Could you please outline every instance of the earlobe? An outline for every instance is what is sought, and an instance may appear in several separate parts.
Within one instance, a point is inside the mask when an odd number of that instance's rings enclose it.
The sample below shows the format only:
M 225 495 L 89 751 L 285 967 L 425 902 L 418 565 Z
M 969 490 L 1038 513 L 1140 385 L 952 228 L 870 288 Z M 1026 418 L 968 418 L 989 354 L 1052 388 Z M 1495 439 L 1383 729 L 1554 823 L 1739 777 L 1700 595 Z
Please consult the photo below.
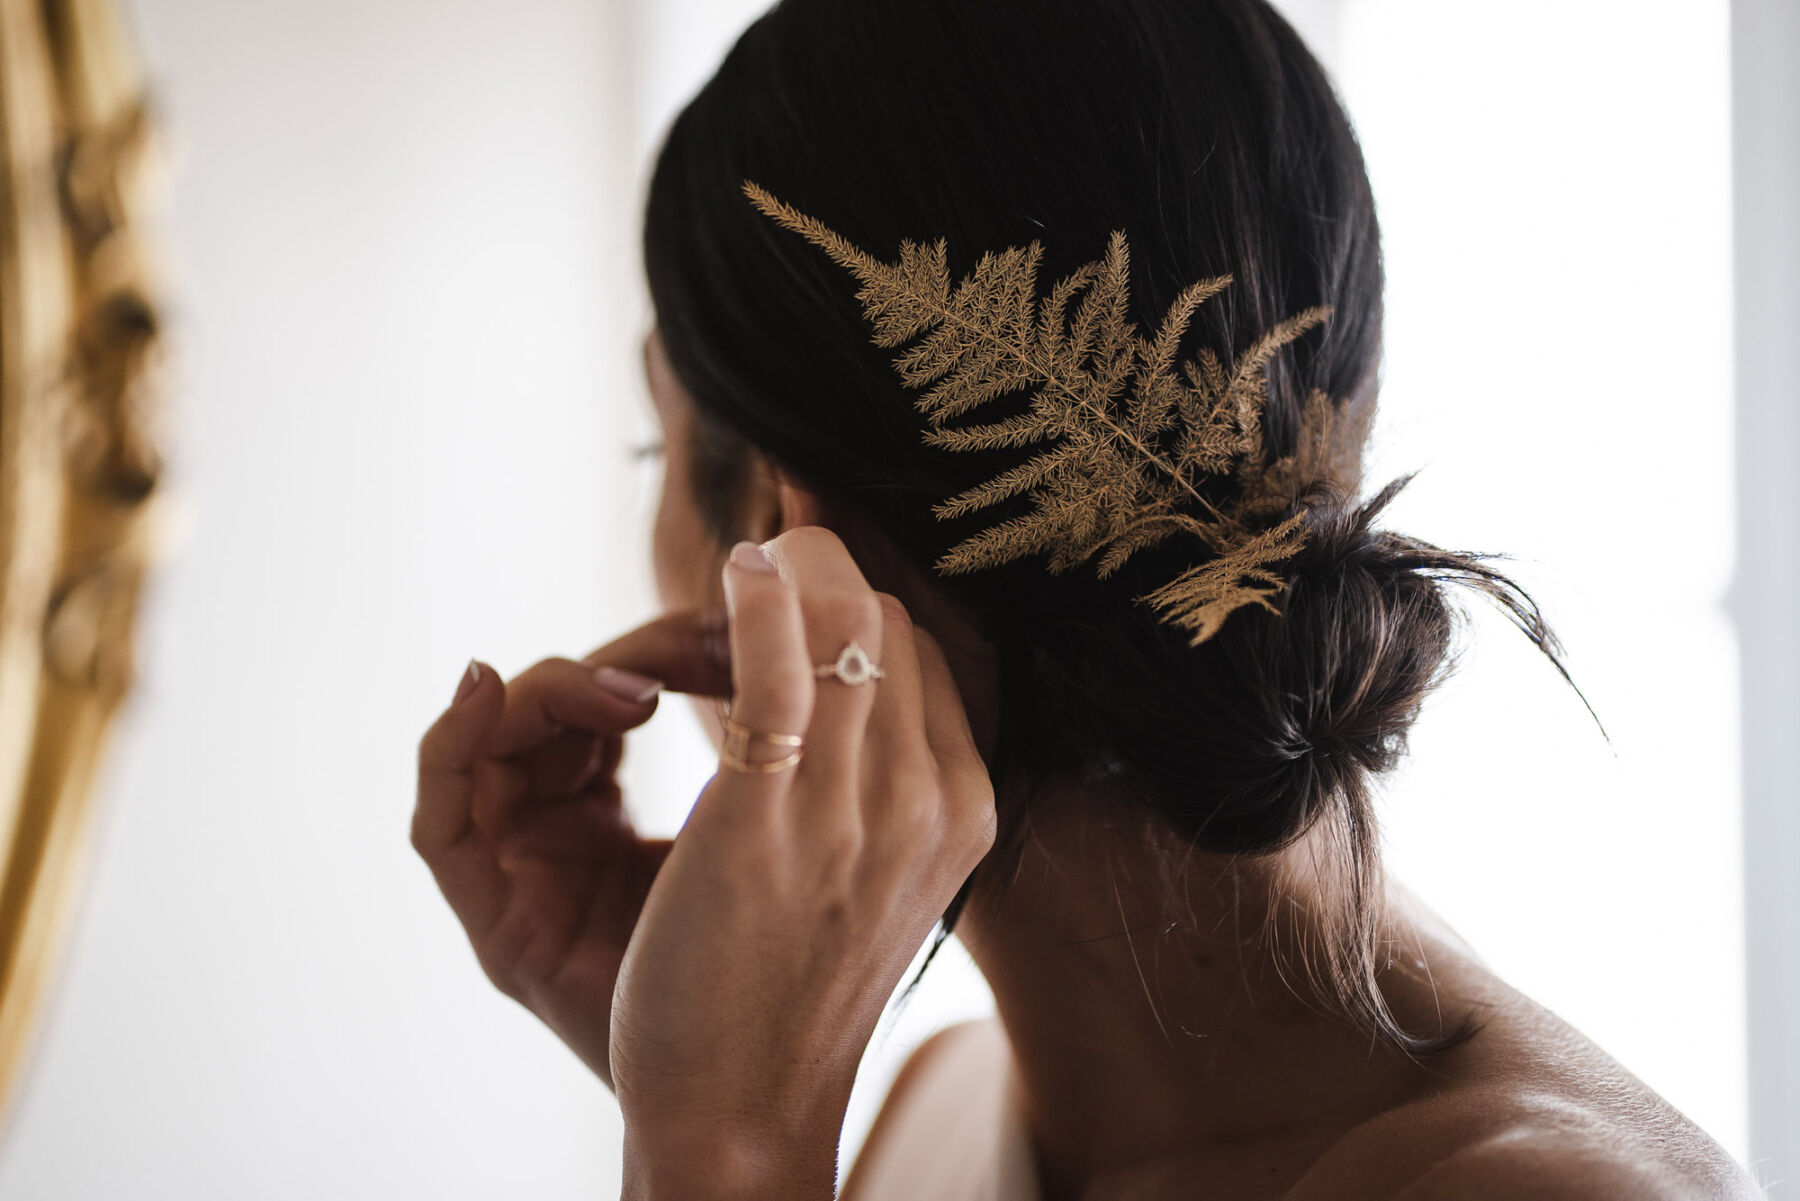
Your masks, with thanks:
M 777 483 L 779 533 L 801 526 L 825 524 L 823 508 L 816 494 L 778 473 L 776 477 Z

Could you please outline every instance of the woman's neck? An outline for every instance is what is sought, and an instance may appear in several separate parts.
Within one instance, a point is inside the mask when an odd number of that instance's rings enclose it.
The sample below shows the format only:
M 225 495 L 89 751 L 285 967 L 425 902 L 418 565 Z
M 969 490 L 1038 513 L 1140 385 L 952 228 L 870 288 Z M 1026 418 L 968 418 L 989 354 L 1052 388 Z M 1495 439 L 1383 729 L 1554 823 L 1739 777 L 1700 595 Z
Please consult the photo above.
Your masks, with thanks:
M 1345 1130 L 1419 1092 L 1430 1081 L 1428 1071 L 1303 1001 L 1287 987 L 1263 931 L 1275 871 L 1282 869 L 1284 913 L 1313 913 L 1327 898 L 1294 894 L 1311 875 L 1290 869 L 1320 849 L 1303 840 L 1278 860 L 1248 863 L 1181 849 L 1172 839 L 1153 833 L 1136 805 L 1052 786 L 1039 795 L 1016 867 L 1001 881 L 985 866 L 957 930 L 989 982 L 1019 1065 L 1029 1123 L 1044 1162 L 1046 1196 L 1076 1196 L 1095 1180 L 1167 1157 L 1226 1162 L 1265 1150 L 1273 1163 L 1292 1166 L 1307 1146 L 1321 1150 Z M 1382 980 L 1390 1005 L 1403 1023 L 1436 1023 L 1428 974 L 1390 971 Z M 1409 966 L 1424 956 L 1396 946 L 1395 957 Z

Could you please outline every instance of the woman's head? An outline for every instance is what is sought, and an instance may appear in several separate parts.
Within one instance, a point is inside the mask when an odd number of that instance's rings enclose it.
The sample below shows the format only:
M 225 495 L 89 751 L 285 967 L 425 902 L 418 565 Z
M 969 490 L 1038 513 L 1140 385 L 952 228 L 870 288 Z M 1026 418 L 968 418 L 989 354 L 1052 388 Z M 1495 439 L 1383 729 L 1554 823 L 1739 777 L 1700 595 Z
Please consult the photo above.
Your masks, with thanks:
M 1201 851 L 1253 855 L 1280 849 L 1324 821 L 1333 824 L 1343 884 L 1328 940 L 1305 955 L 1327 1000 L 1400 1047 L 1429 1047 L 1393 1024 L 1373 983 L 1380 890 L 1367 781 L 1396 762 L 1421 699 L 1450 667 L 1452 620 L 1440 578 L 1456 578 L 1489 592 L 1554 659 L 1555 643 L 1529 599 L 1477 560 L 1372 528 L 1404 478 L 1359 505 L 1361 444 L 1376 399 L 1383 289 L 1378 224 L 1359 146 L 1328 79 L 1294 32 L 1263 0 L 784 0 L 747 30 L 668 133 L 650 184 L 643 246 L 667 383 L 692 410 L 659 524 L 659 576 L 666 590 L 703 587 L 682 538 L 716 555 L 759 528 L 746 503 L 779 477 L 801 484 L 856 553 L 874 587 L 960 622 L 991 649 L 997 688 L 990 764 L 1001 803 L 1002 845 L 1028 821 L 1032 783 L 1055 777 L 1104 778 Z M 1193 313 L 1182 357 L 1208 347 L 1226 363 L 1288 314 L 1329 304 L 1333 317 L 1279 352 L 1268 366 L 1264 440 L 1270 459 L 1293 450 L 1306 395 L 1321 389 L 1339 409 L 1331 471 L 1300 483 L 1285 514 L 1308 509 L 1306 549 L 1286 564 L 1278 614 L 1247 606 L 1198 648 L 1133 598 L 1206 557 L 1192 539 L 1167 539 L 1103 582 L 1092 570 L 1050 574 L 1037 556 L 960 577 L 934 578 L 930 565 L 972 527 L 935 518 L 932 506 L 1022 459 L 1018 451 L 972 456 L 928 447 L 914 401 L 869 333 L 851 278 L 745 200 L 746 178 L 882 258 L 906 239 L 947 241 L 951 279 L 963 279 L 981 253 L 1041 241 L 1040 279 L 1059 279 L 1099 256 L 1116 228 L 1131 244 L 1131 322 L 1152 332 L 1184 286 L 1229 273 L 1234 284 Z

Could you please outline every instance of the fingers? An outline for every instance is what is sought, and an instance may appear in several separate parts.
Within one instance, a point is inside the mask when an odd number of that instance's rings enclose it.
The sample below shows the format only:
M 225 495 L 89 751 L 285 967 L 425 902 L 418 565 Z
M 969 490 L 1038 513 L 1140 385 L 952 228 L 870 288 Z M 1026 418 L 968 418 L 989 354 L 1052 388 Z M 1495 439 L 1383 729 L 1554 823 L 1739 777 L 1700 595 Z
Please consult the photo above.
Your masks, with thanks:
M 731 665 L 723 624 L 698 611 L 685 611 L 662 616 L 638 627 L 583 657 L 582 662 L 589 667 L 610 665 L 661 680 L 666 691 L 717 697 L 732 695 Z
M 936 639 L 924 630 L 914 630 L 914 640 L 919 670 L 925 735 L 937 764 L 951 828 L 951 842 L 963 857 L 957 868 L 966 876 L 992 847 L 998 828 L 991 776 L 977 746 L 956 681 Z
M 695 610 L 660 616 L 587 655 L 579 663 L 559 658 L 545 659 L 506 684 L 507 704 L 486 753 L 499 757 L 535 753 L 533 793 L 578 791 L 587 781 L 609 778 L 617 766 L 623 746 L 617 736 L 646 722 L 658 707 L 649 684 L 660 681 L 663 690 L 725 697 L 730 691 L 729 657 L 722 626 Z
M 914 629 L 913 634 L 920 681 L 922 711 L 927 739 L 939 761 L 977 768 L 985 775 L 986 767 L 980 755 L 960 692 L 941 647 L 934 636 L 922 629 Z
M 884 612 L 884 677 L 879 684 L 867 738 L 872 754 L 864 789 L 870 808 L 865 817 L 868 837 L 933 861 L 943 878 L 960 882 L 992 846 L 994 824 L 991 783 L 974 745 L 959 691 L 940 648 L 929 633 L 914 626 L 902 603 L 892 596 L 878 593 Z
M 831 675 L 816 676 L 814 665 L 834 664 L 852 641 L 857 644 L 872 663 L 881 664 L 883 652 L 883 606 L 840 538 L 819 525 L 792 528 L 767 544 L 768 552 L 797 593 L 806 637 L 805 671 L 813 681 L 814 695 L 811 718 L 806 734 L 809 765 L 802 765 L 805 773 L 835 782 L 846 792 L 855 787 L 865 734 L 878 686 L 874 680 L 852 686 Z
M 529 773 L 529 791 L 532 796 L 549 800 L 565 799 L 617 787 L 614 776 L 623 751 L 623 738 L 572 728 L 555 736 L 521 760 Z
M 617 760 L 617 739 L 581 748 L 580 739 L 563 737 L 570 730 L 614 736 L 644 723 L 657 709 L 657 691 L 649 685 L 710 695 L 728 695 L 730 688 L 728 657 L 720 653 L 718 631 L 701 613 L 692 611 L 663 616 L 631 631 L 577 662 L 560 658 L 545 659 L 506 684 L 484 663 L 468 678 L 472 687 L 449 707 L 427 731 L 420 743 L 420 796 L 414 818 L 415 844 L 436 853 L 474 834 L 475 766 L 482 757 L 506 758 L 544 747 L 560 747 L 557 763 L 535 765 L 558 778 L 578 782 L 608 773 Z
M 498 719 L 506 697 L 493 668 L 473 662 L 458 697 L 428 729 L 420 742 L 417 798 L 411 828 L 412 845 L 428 865 L 448 902 L 472 936 L 491 927 L 505 900 L 505 879 L 489 845 L 472 822 L 479 748 Z
M 905 791 L 901 781 L 935 778 L 936 768 L 929 744 L 923 736 L 924 719 L 919 662 L 915 647 L 913 622 L 901 601 L 888 593 L 876 593 L 883 617 L 881 679 L 872 685 L 873 701 L 867 736 L 871 761 L 867 766 L 879 775 L 872 781 L 877 788 L 888 781 L 897 793 Z
M 420 738 L 417 798 L 411 824 L 412 842 L 481 955 L 493 937 L 509 904 L 517 901 L 508 871 L 512 857 L 551 859 L 605 858 L 639 842 L 622 812 L 611 776 L 620 756 L 622 733 L 652 716 L 662 687 L 719 697 L 730 692 L 729 656 L 723 650 L 722 628 L 697 611 L 661 617 L 594 651 L 581 662 L 553 657 L 532 666 L 508 684 L 487 664 L 472 664 L 451 703 Z
M 771 734 L 803 735 L 808 731 L 813 704 L 813 686 L 799 602 L 794 588 L 761 553 L 747 554 L 743 543 L 733 551 L 723 571 L 733 676 L 731 719 L 755 731 Z M 793 770 L 764 773 L 737 771 L 737 785 L 770 795 L 785 795 Z M 790 754 L 792 749 L 753 740 L 742 755 L 750 763 L 772 762 Z
M 570 727 L 606 734 L 619 734 L 646 722 L 655 710 L 663 681 L 605 663 L 596 669 L 565 658 L 547 658 L 524 671 L 505 686 L 507 703 L 483 753 L 500 757 L 516 755 L 546 743 Z
M 903 605 L 892 595 L 873 592 L 838 537 L 820 527 L 797 527 L 765 545 L 778 570 L 759 569 L 749 543 L 736 548 L 725 574 L 736 675 L 733 718 L 755 730 L 805 733 L 805 751 L 788 788 L 755 774 L 722 772 L 715 780 L 731 792 L 758 788 L 814 809 L 803 821 L 810 842 L 840 849 L 878 844 L 885 849 L 864 870 L 910 872 L 909 864 L 927 862 L 953 878 L 967 875 L 991 847 L 995 825 L 992 790 L 951 672 L 936 641 L 914 627 Z M 856 684 L 813 674 L 813 665 L 831 662 L 853 640 L 883 669 L 882 679 Z M 787 752 L 782 747 L 754 746 L 752 761 L 772 762 Z

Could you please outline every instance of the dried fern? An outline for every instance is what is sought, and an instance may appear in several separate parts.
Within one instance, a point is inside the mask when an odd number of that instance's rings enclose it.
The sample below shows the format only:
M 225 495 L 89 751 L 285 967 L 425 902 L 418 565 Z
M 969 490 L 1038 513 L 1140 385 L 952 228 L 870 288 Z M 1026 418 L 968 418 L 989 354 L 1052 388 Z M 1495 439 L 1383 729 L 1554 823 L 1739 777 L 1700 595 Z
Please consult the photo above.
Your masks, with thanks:
M 1146 339 L 1129 328 L 1129 256 L 1123 231 L 1112 232 L 1105 255 L 1056 283 L 1040 304 L 1036 292 L 1041 243 L 983 254 L 971 274 L 952 288 L 943 238 L 929 245 L 902 240 L 898 263 L 882 262 L 747 179 L 742 189 L 761 212 L 821 247 L 860 281 L 857 298 L 881 348 L 896 348 L 917 337 L 893 362 L 929 423 L 925 443 L 966 453 L 1042 445 L 1036 456 L 933 507 L 940 520 L 964 516 L 1022 495 L 1031 498 L 1031 510 L 997 523 L 950 548 L 935 565 L 944 575 L 970 572 L 1041 552 L 1057 574 L 1098 556 L 1097 574 L 1108 578 L 1136 554 L 1183 530 L 1205 542 L 1215 557 L 1139 598 L 1202 643 L 1238 606 L 1267 603 L 1284 583 L 1267 565 L 1292 556 L 1304 543 L 1303 512 L 1258 533 L 1246 522 L 1288 496 L 1331 448 L 1333 408 L 1322 392 L 1307 406 L 1297 452 L 1273 464 L 1265 462 L 1261 417 L 1267 399 L 1264 370 L 1275 352 L 1329 316 L 1329 307 L 1310 308 L 1281 322 L 1237 356 L 1229 375 L 1208 348 L 1175 371 L 1176 350 L 1195 309 L 1233 282 L 1229 274 L 1199 281 L 1179 293 L 1154 338 Z M 1002 396 L 1031 389 L 1027 410 L 992 423 L 952 426 L 944 424 Z M 1220 509 L 1200 494 L 1201 475 L 1239 475 L 1242 500 Z M 1183 511 L 1196 503 L 1207 518 Z
M 1280 612 L 1265 599 L 1286 586 L 1282 577 L 1266 569 L 1265 564 L 1289 558 L 1304 545 L 1303 513 L 1297 513 L 1278 525 L 1254 535 L 1225 556 L 1200 564 L 1140 598 L 1163 611 L 1168 621 L 1193 631 L 1193 646 L 1213 636 L 1232 610 L 1253 602 L 1273 612 Z

